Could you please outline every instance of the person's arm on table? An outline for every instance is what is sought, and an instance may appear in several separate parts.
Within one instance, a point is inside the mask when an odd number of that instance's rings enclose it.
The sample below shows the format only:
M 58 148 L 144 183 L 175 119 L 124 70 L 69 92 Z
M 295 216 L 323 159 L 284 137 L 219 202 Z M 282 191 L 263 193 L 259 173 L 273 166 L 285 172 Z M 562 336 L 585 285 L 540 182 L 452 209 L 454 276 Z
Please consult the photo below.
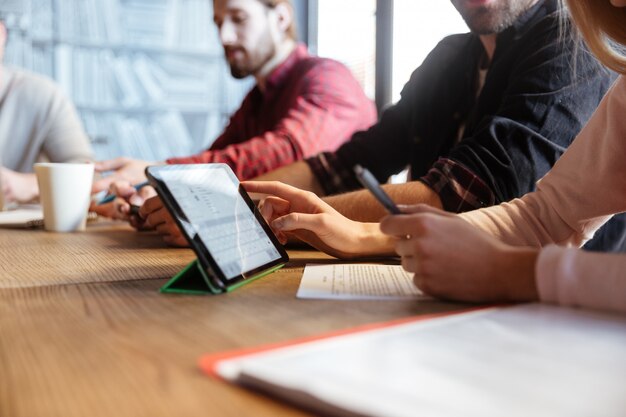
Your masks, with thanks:
M 302 77 L 303 81 L 296 87 L 301 90 L 290 104 L 290 108 L 271 130 L 252 136 L 243 128 L 249 115 L 259 111 L 251 105 L 251 100 L 246 99 L 239 110 L 233 115 L 225 131 L 215 142 L 209 150 L 190 157 L 168 159 L 167 163 L 206 163 L 219 162 L 228 164 L 240 180 L 250 179 L 293 163 L 322 151 L 334 150 L 357 130 L 375 121 L 375 111 L 372 103 L 367 100 L 347 68 L 334 62 L 326 61 L 311 68 Z
M 249 181 L 241 183 L 248 192 L 267 194 L 271 196 L 262 200 L 259 207 L 261 213 L 276 234 L 281 243 L 285 243 L 288 237 L 293 236 L 324 252 L 336 257 L 345 259 L 370 256 L 391 255 L 392 251 L 391 239 L 381 234 L 377 223 L 363 223 L 353 221 L 343 216 L 311 192 L 305 191 L 277 182 L 266 182 Z
M 189 164 L 222 163 L 228 164 L 240 179 L 249 178 L 272 170 L 279 167 L 293 162 L 301 158 L 301 154 L 294 147 L 290 140 L 290 133 L 283 131 L 272 131 L 239 143 L 229 145 L 222 149 L 213 148 L 193 156 L 182 158 L 171 158 L 167 160 L 167 164 Z
M 336 257 L 345 259 L 370 256 L 393 255 L 392 240 L 380 232 L 378 223 L 363 223 L 350 220 L 340 214 L 314 194 L 274 181 L 249 181 L 241 183 L 248 192 L 271 195 L 260 202 L 259 210 L 283 245 L 289 237 L 294 237 L 324 252 Z M 157 196 L 146 200 L 139 210 L 138 216 L 144 220 L 143 227 L 154 228 L 162 235 L 165 242 L 175 246 L 188 246 L 188 243 L 173 218 Z
M 457 215 L 438 210 L 424 205 L 403 208 L 411 214 L 388 216 L 381 221 L 381 231 L 394 239 L 396 253 L 402 257 L 402 264 L 404 269 L 415 274 L 414 280 L 416 285 L 427 294 L 440 298 L 458 301 L 474 302 L 527 301 L 537 300 L 538 296 L 534 278 L 534 266 L 539 250 L 535 248 L 517 247 L 506 245 L 466 222 Z
M 310 191 L 319 196 L 324 195 L 324 191 L 320 184 L 307 163 L 304 161 L 299 161 L 294 163 L 277 169 L 254 178 L 254 181 L 278 181 L 306 191 Z
M 350 219 L 361 222 L 379 222 L 387 213 L 384 208 L 374 197 L 368 190 L 360 190 L 342 194 L 323 198 L 324 201 L 340 213 Z M 382 187 L 396 204 L 402 205 L 421 204 L 426 204 L 438 208 L 442 208 L 442 203 L 438 194 L 429 187 L 423 183 L 418 181 L 414 181 L 402 184 L 385 184 Z
M 425 293 L 444 299 L 473 302 L 500 302 L 505 301 L 520 302 L 537 300 L 567 306 L 626 312 L 626 254 L 604 254 L 550 245 L 544 248 L 518 247 L 506 244 L 464 221 L 461 217 L 424 206 L 407 207 L 413 214 L 386 217 L 381 224 L 381 230 L 394 238 L 396 251 L 402 258 L 402 265 L 407 271 L 415 273 L 414 282 Z
M 6 202 L 27 203 L 38 197 L 38 185 L 36 177 L 34 173 L 19 173 L 4 167 L 0 166 L 1 173 L 0 178 L 2 182 L 0 185 L 0 190 L 4 195 Z
M 120 157 L 109 160 L 99 161 L 95 163 L 95 173 L 100 174 L 105 172 L 114 171 L 109 175 L 96 179 L 92 187 L 92 193 L 97 193 L 103 191 L 109 191 L 113 183 L 120 182 L 127 182 L 131 184 L 136 184 L 146 181 L 145 170 L 146 167 L 156 165 L 164 165 L 165 161 L 157 162 L 152 162 L 124 157 Z

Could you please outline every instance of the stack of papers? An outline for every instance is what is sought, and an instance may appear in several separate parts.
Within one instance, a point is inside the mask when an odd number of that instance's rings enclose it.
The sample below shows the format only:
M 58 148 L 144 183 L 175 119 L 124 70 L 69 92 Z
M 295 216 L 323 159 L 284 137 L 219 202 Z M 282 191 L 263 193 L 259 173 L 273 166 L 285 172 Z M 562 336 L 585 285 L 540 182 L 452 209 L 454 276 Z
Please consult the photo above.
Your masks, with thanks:
M 292 403 L 327 414 L 350 416 L 412 417 L 418 415 L 433 417 L 469 416 L 492 417 L 510 416 L 517 417 L 623 417 L 626 413 L 626 317 L 538 304 L 487 309 L 430 320 L 424 320 L 304 343 L 224 360 L 212 360 L 210 356 L 201 359 L 201 367 L 207 372 L 213 372 L 230 381 L 268 393 Z

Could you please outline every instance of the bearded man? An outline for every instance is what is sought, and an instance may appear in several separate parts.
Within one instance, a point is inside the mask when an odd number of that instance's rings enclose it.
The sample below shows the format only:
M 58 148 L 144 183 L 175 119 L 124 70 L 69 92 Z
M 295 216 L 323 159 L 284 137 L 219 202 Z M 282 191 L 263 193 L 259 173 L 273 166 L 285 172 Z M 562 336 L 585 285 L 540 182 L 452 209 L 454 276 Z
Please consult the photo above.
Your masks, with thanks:
M 240 179 L 248 179 L 324 151 L 333 151 L 358 130 L 366 129 L 376 121 L 377 116 L 374 104 L 365 95 L 360 85 L 348 68 L 336 61 L 310 56 L 305 46 L 297 42 L 294 10 L 290 0 L 214 0 L 214 19 L 232 75 L 238 79 L 253 76 L 257 83 L 245 98 L 241 106 L 232 116 L 229 124 L 208 150 L 189 157 L 168 159 L 161 162 L 140 161 L 123 157 L 96 163 L 96 171 L 115 171 L 114 173 L 94 183 L 93 192 L 105 190 L 113 183 L 136 183 L 145 180 L 144 172 L 145 166 L 157 164 L 227 163 Z M 101 214 L 110 214 L 108 207 L 102 207 Z

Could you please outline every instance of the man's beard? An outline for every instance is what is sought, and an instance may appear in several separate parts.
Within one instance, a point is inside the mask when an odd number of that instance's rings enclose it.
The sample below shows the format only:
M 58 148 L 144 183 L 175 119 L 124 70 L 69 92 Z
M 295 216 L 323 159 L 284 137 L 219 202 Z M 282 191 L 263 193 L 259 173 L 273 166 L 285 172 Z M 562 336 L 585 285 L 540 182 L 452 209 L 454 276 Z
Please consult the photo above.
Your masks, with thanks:
M 265 33 L 257 44 L 257 46 L 248 50 L 238 47 L 233 47 L 231 48 L 242 50 L 244 54 L 244 59 L 241 61 L 229 62 L 230 70 L 232 76 L 237 79 L 242 79 L 248 76 L 258 73 L 268 61 L 272 59 L 276 53 L 276 47 L 269 33 Z
M 463 0 L 451 0 L 472 32 L 479 35 L 496 34 L 501 32 L 513 25 L 522 14 L 531 7 L 533 0 L 520 1 L 516 0 L 500 0 L 493 4 L 475 8 L 468 10 L 463 7 Z

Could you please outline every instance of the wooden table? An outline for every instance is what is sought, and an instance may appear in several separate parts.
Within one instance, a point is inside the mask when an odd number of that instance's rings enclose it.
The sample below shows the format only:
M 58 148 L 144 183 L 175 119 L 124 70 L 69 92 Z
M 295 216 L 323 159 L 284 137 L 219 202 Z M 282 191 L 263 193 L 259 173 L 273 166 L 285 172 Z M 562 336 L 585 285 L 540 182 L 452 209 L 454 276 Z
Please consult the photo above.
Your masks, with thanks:
M 200 373 L 195 363 L 202 354 L 282 341 L 355 326 L 413 315 L 461 309 L 464 305 L 439 302 L 329 301 L 299 300 L 294 297 L 306 262 L 333 262 L 331 258 L 314 251 L 289 251 L 292 261 L 282 270 L 225 295 L 215 296 L 162 295 L 156 291 L 169 277 L 193 258 L 191 250 L 164 247 L 157 235 L 136 232 L 121 224 L 105 223 L 90 226 L 85 233 L 58 234 L 41 231 L 0 230 L 0 417 L 77 416 L 291 416 L 308 414 L 265 397 L 210 378 Z

